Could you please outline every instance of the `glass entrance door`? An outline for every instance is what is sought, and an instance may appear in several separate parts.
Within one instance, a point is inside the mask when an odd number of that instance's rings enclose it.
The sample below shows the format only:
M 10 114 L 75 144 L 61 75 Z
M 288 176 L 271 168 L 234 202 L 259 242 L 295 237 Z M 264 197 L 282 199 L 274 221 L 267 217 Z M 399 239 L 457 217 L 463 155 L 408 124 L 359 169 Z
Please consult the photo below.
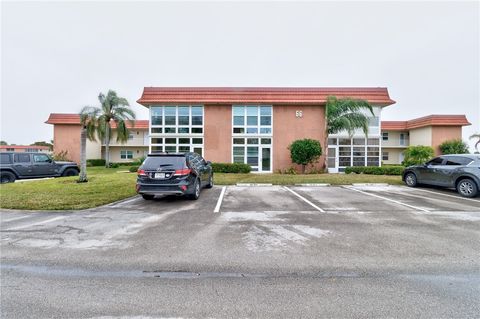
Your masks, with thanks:
M 262 147 L 261 158 L 261 171 L 264 172 L 270 172 L 271 170 L 271 148 L 269 147 Z
M 338 146 L 333 146 L 335 147 L 329 146 L 328 149 L 328 155 L 327 162 L 328 172 L 331 173 L 338 173 L 339 160 L 338 159 Z

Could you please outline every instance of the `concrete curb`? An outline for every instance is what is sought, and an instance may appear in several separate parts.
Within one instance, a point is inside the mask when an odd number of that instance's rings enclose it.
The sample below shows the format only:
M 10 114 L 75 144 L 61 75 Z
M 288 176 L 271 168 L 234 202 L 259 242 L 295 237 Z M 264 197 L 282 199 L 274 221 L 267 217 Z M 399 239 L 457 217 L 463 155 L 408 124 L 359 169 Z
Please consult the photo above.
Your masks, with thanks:
M 236 183 L 236 186 L 245 187 L 266 187 L 273 186 L 273 184 L 269 183 Z
M 353 186 L 387 186 L 390 184 L 386 183 L 352 183 Z
M 42 178 L 26 179 L 19 179 L 15 180 L 15 183 L 20 183 L 29 182 L 38 181 L 54 179 L 54 177 L 44 177 L 46 178 Z
M 327 187 L 332 185 L 328 183 L 298 183 L 300 184 L 295 184 L 295 186 L 314 187 Z

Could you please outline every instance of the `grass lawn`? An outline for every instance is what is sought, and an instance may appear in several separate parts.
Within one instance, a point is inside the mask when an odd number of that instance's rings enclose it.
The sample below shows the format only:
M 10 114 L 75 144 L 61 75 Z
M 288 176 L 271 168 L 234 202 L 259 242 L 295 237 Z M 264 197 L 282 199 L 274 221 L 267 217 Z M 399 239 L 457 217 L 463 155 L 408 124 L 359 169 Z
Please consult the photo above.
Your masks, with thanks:
M 117 201 L 135 195 L 135 187 L 136 173 L 124 173 L 129 167 L 122 167 L 115 169 L 106 169 L 102 167 L 89 167 L 88 173 L 89 183 L 76 183 L 77 177 L 68 177 L 6 184 L 0 185 L 0 207 L 11 209 L 40 210 L 57 210 L 82 209 L 95 207 Z M 278 185 L 291 185 L 299 183 L 328 183 L 334 185 L 340 185 L 356 183 L 379 183 L 402 184 L 400 176 L 385 176 L 345 174 L 286 175 L 278 174 L 230 174 L 216 173 L 215 178 L 215 185 L 233 185 L 237 183 L 270 183 Z

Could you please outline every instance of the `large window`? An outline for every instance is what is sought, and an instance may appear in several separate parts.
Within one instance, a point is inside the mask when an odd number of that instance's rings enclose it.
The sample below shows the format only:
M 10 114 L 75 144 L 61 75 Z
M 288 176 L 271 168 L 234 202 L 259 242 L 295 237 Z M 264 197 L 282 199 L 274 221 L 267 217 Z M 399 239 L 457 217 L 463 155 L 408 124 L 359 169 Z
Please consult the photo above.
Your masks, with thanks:
M 233 137 L 233 163 L 242 163 L 249 164 L 254 172 L 256 171 L 269 172 L 271 171 L 271 150 L 272 138 L 260 137 L 249 137 L 245 138 Z
M 123 159 L 133 159 L 133 151 L 129 150 L 121 150 L 120 153 L 120 158 Z
M 339 167 L 356 166 L 379 166 L 380 160 L 380 155 L 379 138 L 358 138 L 328 138 L 329 146 L 334 147 L 338 146 Z M 329 161 L 329 167 L 334 167 L 330 165 L 333 161 Z
M 233 105 L 233 134 L 236 135 L 240 134 L 263 135 L 272 135 L 272 106 L 259 106 L 249 105 L 245 106 L 241 105 Z
M 203 106 L 197 105 L 184 105 L 170 106 L 151 106 L 150 111 L 151 120 L 150 123 L 150 152 L 154 153 L 169 152 L 173 153 L 178 152 L 195 152 L 202 155 L 203 151 L 203 137 L 204 111 Z

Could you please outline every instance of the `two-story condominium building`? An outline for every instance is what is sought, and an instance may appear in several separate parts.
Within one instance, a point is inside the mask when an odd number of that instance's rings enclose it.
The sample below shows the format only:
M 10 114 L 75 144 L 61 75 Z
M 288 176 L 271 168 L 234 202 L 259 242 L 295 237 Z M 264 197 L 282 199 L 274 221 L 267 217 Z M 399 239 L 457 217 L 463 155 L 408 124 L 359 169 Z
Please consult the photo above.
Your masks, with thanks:
M 411 145 L 421 145 L 433 147 L 436 155 L 441 154 L 439 145 L 445 141 L 462 138 L 462 127 L 470 125 L 465 115 L 431 115 L 407 121 L 382 121 L 381 126 L 382 137 L 381 141 L 382 145 L 382 160 L 384 164 L 400 164 L 404 158 L 404 150 Z
M 80 160 L 80 135 L 81 129 L 80 120 L 80 116 L 77 114 L 51 113 L 46 123 L 54 125 L 54 154 L 67 151 L 67 157 L 72 160 L 78 163 Z M 110 143 L 110 162 L 131 162 L 135 159 L 145 156 L 148 152 L 149 136 L 148 129 L 149 125 L 148 120 L 136 120 L 132 127 L 128 121 L 127 126 L 130 131 L 130 135 L 126 143 L 120 143 L 116 141 L 117 137 L 115 131 L 112 135 Z M 105 158 L 105 143 L 98 140 L 96 141 L 87 141 L 87 159 L 96 159 Z M 113 123 L 112 128 L 116 128 Z
M 229 162 L 248 163 L 255 172 L 270 172 L 287 169 L 292 166 L 288 146 L 297 139 L 311 138 L 320 141 L 325 150 L 325 105 L 328 96 L 367 100 L 374 108 L 375 115 L 371 117 L 369 138 L 359 131 L 352 138 L 345 133 L 328 137 L 328 167 L 331 172 L 342 171 L 347 165 L 376 166 L 381 164 L 380 121 L 382 108 L 395 103 L 390 97 L 386 88 L 237 88 L 145 87 L 142 96 L 137 102 L 148 108 L 150 112 L 148 152 L 197 152 L 213 162 Z M 325 157 L 321 156 L 316 168 L 324 167 Z

